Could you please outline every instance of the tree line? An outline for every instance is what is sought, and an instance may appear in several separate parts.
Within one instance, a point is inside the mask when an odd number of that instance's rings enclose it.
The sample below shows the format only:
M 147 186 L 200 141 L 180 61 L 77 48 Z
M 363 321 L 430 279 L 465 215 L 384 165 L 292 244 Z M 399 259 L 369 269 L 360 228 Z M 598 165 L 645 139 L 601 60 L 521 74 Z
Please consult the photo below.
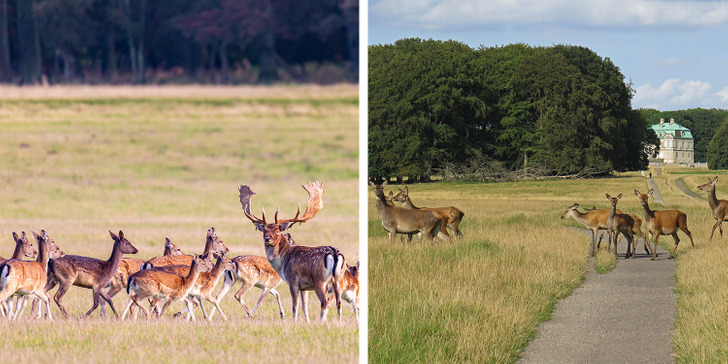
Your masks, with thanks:
M 358 0 L 155 0 L 0 0 L 0 82 L 21 84 L 52 83 L 139 83 L 187 82 L 250 83 L 275 81 L 328 83 L 358 81 Z

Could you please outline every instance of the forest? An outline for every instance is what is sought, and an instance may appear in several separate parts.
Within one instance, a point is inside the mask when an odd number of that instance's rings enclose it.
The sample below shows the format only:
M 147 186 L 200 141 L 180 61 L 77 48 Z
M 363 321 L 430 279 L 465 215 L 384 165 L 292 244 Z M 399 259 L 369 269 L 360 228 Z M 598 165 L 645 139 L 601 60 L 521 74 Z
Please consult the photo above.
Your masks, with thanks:
M 675 117 L 688 128 L 696 127 L 696 161 L 705 161 L 708 144 L 718 126 L 726 117 L 726 111 L 697 109 L 669 113 L 647 109 L 634 110 L 631 105 L 633 90 L 618 67 L 608 58 L 602 57 L 586 47 L 567 45 L 536 47 L 519 44 L 474 49 L 460 42 L 411 38 L 384 45 L 369 46 L 369 177 L 373 179 L 392 178 L 425 181 L 436 175 L 448 179 L 481 180 L 532 178 L 548 176 L 592 176 L 621 171 L 645 169 L 649 163 L 646 146 L 659 147 L 659 139 L 649 126 L 658 122 L 660 117 Z
M 308 82 L 325 84 L 358 81 L 358 0 L 263 0 L 259 1 L 243 0 L 0 0 L 0 82 L 17 84 L 100 83 L 110 84 L 179 83 L 231 83 Z

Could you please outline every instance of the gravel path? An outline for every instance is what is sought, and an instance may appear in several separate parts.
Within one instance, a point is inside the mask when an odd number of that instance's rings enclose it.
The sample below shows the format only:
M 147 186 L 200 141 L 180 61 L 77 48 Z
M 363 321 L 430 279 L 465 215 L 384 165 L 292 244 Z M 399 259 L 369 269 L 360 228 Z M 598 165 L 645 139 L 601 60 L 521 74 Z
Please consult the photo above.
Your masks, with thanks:
M 524 352 L 520 363 L 674 363 L 671 341 L 676 312 L 674 287 L 675 260 L 667 259 L 669 253 L 658 246 L 658 258 L 654 261 L 645 253 L 639 240 L 636 259 L 623 259 L 627 243 L 622 240 L 616 269 L 606 274 L 597 274 L 593 268 L 593 257 L 587 263 L 588 269 L 584 283 L 570 295 L 557 303 L 550 321 L 540 324 L 536 335 Z M 587 236 L 591 237 L 590 231 L 584 230 Z

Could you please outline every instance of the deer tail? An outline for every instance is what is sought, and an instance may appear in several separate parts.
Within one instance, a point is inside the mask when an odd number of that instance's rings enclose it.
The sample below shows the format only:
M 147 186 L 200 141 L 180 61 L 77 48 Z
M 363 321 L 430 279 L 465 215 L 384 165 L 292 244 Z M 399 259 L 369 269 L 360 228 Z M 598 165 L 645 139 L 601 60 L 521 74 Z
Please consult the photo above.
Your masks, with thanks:
M 135 277 L 131 276 L 128 279 L 126 289 L 128 295 L 130 295 L 131 289 L 131 287 L 133 283 Z

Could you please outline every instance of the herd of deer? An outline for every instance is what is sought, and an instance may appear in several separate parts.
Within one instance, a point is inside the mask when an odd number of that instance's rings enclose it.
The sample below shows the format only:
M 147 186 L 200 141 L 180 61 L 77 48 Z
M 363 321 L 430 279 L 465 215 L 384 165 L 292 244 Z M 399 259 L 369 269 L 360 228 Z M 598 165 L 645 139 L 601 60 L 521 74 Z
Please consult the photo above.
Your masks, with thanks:
M 301 217 L 300 209 L 292 219 L 279 219 L 277 210 L 272 222 L 266 221 L 265 211 L 260 219 L 250 212 L 250 199 L 254 192 L 247 186 L 240 186 L 239 195 L 244 214 L 263 235 L 266 258 L 248 255 L 230 259 L 226 256 L 229 251 L 213 227 L 208 229 L 203 254 L 186 255 L 165 236 L 164 255 L 147 260 L 124 258 L 123 254 L 137 254 L 137 250 L 120 230 L 118 234 L 108 231 L 114 242 L 110 259 L 106 261 L 89 257 L 65 254 L 44 229 L 39 234 L 32 232 L 38 251 L 23 231 L 19 237 L 14 231 L 15 251 L 9 260 L 0 258 L 0 314 L 9 319 L 21 318 L 29 297 L 34 299 L 32 312 L 37 304 L 36 319 L 42 316 L 41 306 L 45 303 L 47 319 L 52 319 L 48 291 L 59 285 L 53 299 L 62 313 L 69 316 L 61 300 L 71 286 L 91 289 L 93 293 L 93 306 L 83 317 L 87 317 L 100 305 L 101 316 L 105 315 L 105 303 L 119 317 L 111 299 L 125 287 L 129 298 L 121 317 L 122 321 L 131 310 L 133 317 L 139 311 L 149 318 L 154 311 L 157 317 L 162 317 L 173 302 L 182 301 L 186 304 L 186 319 L 194 319 L 194 306 L 200 305 L 204 318 L 211 321 L 216 309 L 227 320 L 219 304 L 228 291 L 240 280 L 243 284 L 233 297 L 244 307 L 248 317 L 252 316 L 268 292 L 277 299 L 280 317 L 284 318 L 284 311 L 276 288 L 282 280 L 288 284 L 292 297 L 293 321 L 297 319 L 299 294 L 305 318 L 309 321 L 306 305 L 307 291 L 314 290 L 321 303 L 321 321 L 325 320 L 328 308 L 335 299 L 338 316 L 341 322 L 341 300 L 351 303 L 358 321 L 359 265 L 349 266 L 338 249 L 330 246 L 310 247 L 298 245 L 286 231 L 297 223 L 301 224 L 313 218 L 323 206 L 323 185 L 316 181 L 303 186 L 309 194 L 309 204 Z M 243 295 L 254 286 L 263 290 L 252 310 L 243 302 Z M 211 294 L 223 274 L 225 278 L 222 290 L 216 295 Z M 208 315 L 201 299 L 211 302 L 213 309 Z M 145 309 L 145 300 L 149 300 L 150 310 Z M 36 261 L 23 261 L 23 256 Z M 13 306 L 12 296 L 18 296 Z
M 561 219 L 571 217 L 592 230 L 592 244 L 591 255 L 594 256 L 604 233 L 609 233 L 609 246 L 614 245 L 615 256 L 619 233 L 623 235 L 627 241 L 627 252 L 624 258 L 634 257 L 636 245 L 634 239 L 635 235 L 643 237 L 645 253 L 652 255 L 652 261 L 657 257 L 657 246 L 660 235 L 671 235 L 674 240 L 674 246 L 668 258 L 673 258 L 680 240 L 677 234 L 678 230 L 683 231 L 690 239 L 692 246 L 695 247 L 691 232 L 687 225 L 687 215 L 679 210 L 652 211 L 647 201 L 654 192 L 651 188 L 647 193 L 643 194 L 637 190 L 633 190 L 643 209 L 643 216 L 648 235 L 643 234 L 641 227 L 643 222 L 637 215 L 625 214 L 615 207 L 622 197 L 622 193 L 615 197 L 606 194 L 606 198 L 611 202 L 611 208 L 601 209 L 589 209 L 583 213 L 578 210 L 579 204 L 575 203 L 562 214 Z M 707 183 L 696 187 L 696 188 L 708 194 L 708 202 L 716 222 L 713 226 L 710 237 L 710 242 L 717 227 L 723 237 L 722 222 L 726 220 L 726 209 L 728 205 L 728 200 L 718 200 L 715 193 L 715 188 L 718 178 L 716 177 Z M 598 230 L 606 229 L 597 240 Z M 654 236 L 654 247 L 649 246 Z

